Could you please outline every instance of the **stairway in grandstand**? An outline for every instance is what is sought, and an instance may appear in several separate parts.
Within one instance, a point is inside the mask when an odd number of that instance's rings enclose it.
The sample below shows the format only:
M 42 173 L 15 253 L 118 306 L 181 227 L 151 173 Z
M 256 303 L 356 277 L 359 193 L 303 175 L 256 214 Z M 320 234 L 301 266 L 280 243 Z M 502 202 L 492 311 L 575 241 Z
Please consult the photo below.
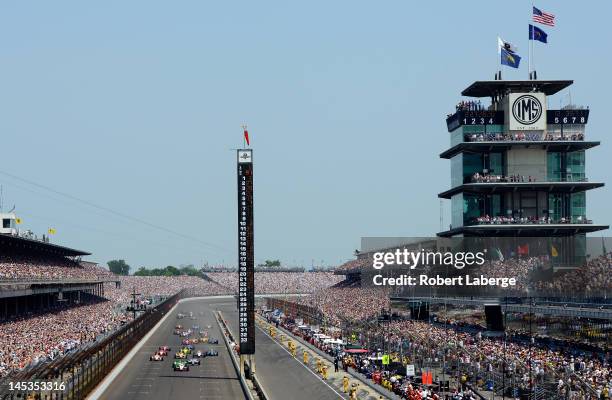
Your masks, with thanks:
M 332 288 L 357 288 L 361 287 L 361 283 L 360 280 L 356 279 L 346 279 L 332 286 Z

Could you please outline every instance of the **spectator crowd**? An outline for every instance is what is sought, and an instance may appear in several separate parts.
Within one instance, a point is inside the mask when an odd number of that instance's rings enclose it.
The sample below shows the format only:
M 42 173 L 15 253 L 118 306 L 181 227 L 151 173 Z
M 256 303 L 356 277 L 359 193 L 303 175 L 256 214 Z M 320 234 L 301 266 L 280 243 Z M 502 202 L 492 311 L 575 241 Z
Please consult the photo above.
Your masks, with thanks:
M 320 289 L 335 285 L 345 279 L 340 275 L 335 275 L 331 272 L 255 272 L 255 290 L 257 294 L 280 294 L 311 293 Z M 210 272 L 205 274 L 206 277 L 233 293 L 237 291 L 238 285 L 238 272 Z
M 131 305 L 141 310 L 183 290 L 188 296 L 233 295 L 238 287 L 237 272 L 215 272 L 203 276 L 118 276 L 95 264 L 52 255 L 44 256 L 6 254 L 0 255 L 0 282 L 11 284 L 15 282 L 63 280 L 104 280 L 104 298 L 85 294 L 76 302 L 54 302 L 33 312 L 21 313 L 0 319 L 0 377 L 45 360 L 55 359 L 111 332 L 132 318 Z M 328 272 L 256 272 L 255 277 L 257 293 L 309 293 L 334 284 L 342 280 L 341 276 Z
M 78 279 L 81 280 L 104 279 L 112 276 L 111 272 L 92 263 L 80 263 L 65 257 L 49 255 L 50 256 L 30 256 L 7 254 L 0 254 L 0 281 L 19 280 L 25 281 L 30 280 Z

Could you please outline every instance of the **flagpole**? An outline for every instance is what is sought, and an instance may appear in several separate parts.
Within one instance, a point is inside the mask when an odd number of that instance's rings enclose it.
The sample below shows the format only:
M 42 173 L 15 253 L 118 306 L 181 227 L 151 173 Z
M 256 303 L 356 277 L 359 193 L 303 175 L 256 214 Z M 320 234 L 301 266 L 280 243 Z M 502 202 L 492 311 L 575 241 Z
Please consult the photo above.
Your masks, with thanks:
M 528 49 L 528 72 L 529 80 L 531 80 L 531 62 L 532 42 L 531 38 L 532 34 L 532 31 L 530 27 L 531 23 L 530 19 L 528 25 L 529 30 Z M 533 1 L 532 2 L 532 7 L 531 12 L 533 15 Z
M 532 27 L 530 34 L 529 35 L 529 45 L 531 48 L 531 56 L 529 59 L 529 77 L 531 80 L 531 74 L 535 68 L 534 63 L 534 50 L 533 39 L 535 36 L 535 24 L 533 29 Z M 531 15 L 532 15 L 531 19 L 533 19 L 533 7 L 535 7 L 533 4 L 533 0 L 531 0 Z M 530 20 L 529 25 L 531 25 L 531 21 Z
M 246 149 L 246 135 L 244 133 L 247 129 L 247 125 L 246 124 L 242 124 L 244 125 L 241 125 L 242 129 L 243 129 L 243 148 Z

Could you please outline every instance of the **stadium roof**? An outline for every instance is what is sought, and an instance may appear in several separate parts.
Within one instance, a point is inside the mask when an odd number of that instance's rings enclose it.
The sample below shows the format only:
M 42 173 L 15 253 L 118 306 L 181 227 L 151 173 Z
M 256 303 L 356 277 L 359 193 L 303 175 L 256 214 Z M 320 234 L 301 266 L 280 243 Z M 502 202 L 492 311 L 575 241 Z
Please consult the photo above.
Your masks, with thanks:
M 473 97 L 489 97 L 507 92 L 530 92 L 534 90 L 545 93 L 547 95 L 552 95 L 573 84 L 573 80 L 527 80 L 513 81 L 496 80 L 492 81 L 476 81 L 460 93 L 464 96 Z
M 512 191 L 514 192 L 521 191 L 531 191 L 538 190 L 553 193 L 575 193 L 605 186 L 603 182 L 581 182 L 569 181 L 567 182 L 498 182 L 468 183 L 456 186 L 444 192 L 438 194 L 438 198 L 449 199 L 454 195 L 458 193 L 465 192 L 485 194 L 489 194 Z
M 440 232 L 437 235 L 441 237 L 451 237 L 456 235 L 473 236 L 487 236 L 492 237 L 513 236 L 530 237 L 553 236 L 569 236 L 582 233 L 588 233 L 602 230 L 609 229 L 609 225 L 587 224 L 493 224 L 481 225 L 465 226 L 451 229 L 446 231 Z
M 41 253 L 52 254 L 62 256 L 82 256 L 91 255 L 91 253 L 86 252 L 50 243 L 43 242 L 38 240 L 29 239 L 12 235 L 0 234 L 0 248 L 35 252 Z
M 585 150 L 600 145 L 600 141 L 579 141 L 565 140 L 553 141 L 549 140 L 547 141 L 499 141 L 477 142 L 463 142 L 454 146 L 440 154 L 440 158 L 449 159 L 461 152 L 483 153 L 498 150 L 504 151 L 514 147 L 537 148 L 541 148 L 550 151 L 568 151 Z

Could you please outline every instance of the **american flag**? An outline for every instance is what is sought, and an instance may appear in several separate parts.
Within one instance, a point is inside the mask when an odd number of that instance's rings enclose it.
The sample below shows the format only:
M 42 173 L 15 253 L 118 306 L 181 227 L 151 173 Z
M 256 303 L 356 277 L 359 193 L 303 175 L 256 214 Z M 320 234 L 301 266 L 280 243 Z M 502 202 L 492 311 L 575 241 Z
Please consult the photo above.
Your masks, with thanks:
M 535 7 L 533 7 L 533 20 L 534 22 L 549 26 L 555 26 L 555 16 L 552 14 L 544 12 Z

